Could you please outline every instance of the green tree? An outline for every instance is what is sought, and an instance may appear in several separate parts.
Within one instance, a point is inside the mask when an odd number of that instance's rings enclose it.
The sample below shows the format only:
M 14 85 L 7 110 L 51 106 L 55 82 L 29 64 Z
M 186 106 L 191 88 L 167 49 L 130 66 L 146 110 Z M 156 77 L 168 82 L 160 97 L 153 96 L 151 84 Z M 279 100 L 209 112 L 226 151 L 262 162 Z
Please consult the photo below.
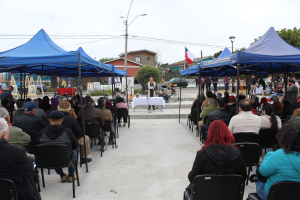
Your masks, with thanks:
M 104 57 L 106 58 L 102 58 L 98 61 L 100 62 L 104 63 L 102 62 L 107 62 L 111 60 L 117 59 L 118 58 L 110 57 Z
M 242 51 L 247 49 L 244 47 L 240 48 L 239 50 L 235 50 L 233 53 L 233 54 L 239 51 Z
M 278 31 L 277 32 L 281 38 L 287 42 L 289 44 L 298 48 L 300 48 L 300 29 L 297 29 L 297 27 L 294 27 L 294 29 L 287 29 L 285 28 Z M 251 45 L 258 40 L 258 39 L 262 37 L 260 35 L 259 37 L 254 39 L 254 40 L 255 41 L 250 44 Z
M 160 73 L 159 69 L 155 67 L 150 65 L 146 65 L 138 69 L 136 78 L 142 87 L 143 91 L 145 90 L 145 85 L 149 82 L 149 78 L 152 77 L 153 77 L 153 80 L 157 83 L 159 83 L 160 79 Z
M 223 51 L 221 49 L 220 51 L 215 53 L 213 56 L 215 58 L 217 58 Z

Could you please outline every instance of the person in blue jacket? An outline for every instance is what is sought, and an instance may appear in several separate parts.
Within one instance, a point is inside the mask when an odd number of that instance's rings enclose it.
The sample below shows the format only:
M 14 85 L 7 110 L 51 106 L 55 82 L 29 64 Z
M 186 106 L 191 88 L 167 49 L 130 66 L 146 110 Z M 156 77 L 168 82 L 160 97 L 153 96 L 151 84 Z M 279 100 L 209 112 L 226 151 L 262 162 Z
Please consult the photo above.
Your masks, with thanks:
M 282 129 L 278 133 L 276 137 L 281 149 L 275 151 L 271 151 L 267 153 L 259 169 L 256 173 L 268 178 L 267 179 L 266 183 L 262 182 L 256 182 L 256 187 L 257 193 L 261 200 L 267 199 L 268 192 L 273 183 L 284 181 L 289 181 L 300 182 L 300 117 L 296 117 L 286 122 Z

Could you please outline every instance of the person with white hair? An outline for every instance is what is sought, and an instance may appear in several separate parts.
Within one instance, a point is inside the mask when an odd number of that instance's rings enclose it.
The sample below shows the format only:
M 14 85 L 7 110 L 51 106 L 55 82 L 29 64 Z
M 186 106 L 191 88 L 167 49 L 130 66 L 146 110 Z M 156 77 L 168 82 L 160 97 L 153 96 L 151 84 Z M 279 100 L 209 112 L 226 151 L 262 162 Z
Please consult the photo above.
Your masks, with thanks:
M 34 168 L 33 162 L 30 158 L 26 156 L 26 153 L 24 149 L 12 145 L 8 142 L 9 138 L 9 126 L 4 118 L 0 118 L 0 164 L 1 162 L 0 169 L 0 178 L 9 179 L 13 181 L 16 187 L 18 195 L 18 200 L 25 200 L 29 199 L 34 200 L 42 200 L 36 186 L 32 176 Z
M 111 101 L 110 100 L 108 94 L 104 94 L 105 100 L 106 98 L 106 103 L 105 108 L 110 110 L 113 115 L 114 113 L 114 108 Z
M 31 140 L 30 136 L 24 132 L 20 128 L 13 126 L 8 126 L 9 130 L 10 136 L 8 140 L 8 142 L 12 145 L 26 149 Z M 8 124 L 10 124 L 10 116 L 8 112 L 5 108 L 0 108 L 0 118 L 1 118 L 5 119 Z

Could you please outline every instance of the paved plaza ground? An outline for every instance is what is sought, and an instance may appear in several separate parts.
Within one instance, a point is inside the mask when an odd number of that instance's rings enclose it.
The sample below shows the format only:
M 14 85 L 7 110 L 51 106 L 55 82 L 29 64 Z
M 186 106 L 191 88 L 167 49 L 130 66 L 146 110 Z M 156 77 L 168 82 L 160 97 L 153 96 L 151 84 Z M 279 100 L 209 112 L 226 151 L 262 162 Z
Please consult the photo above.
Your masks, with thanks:
M 183 117 L 180 124 L 178 118 L 152 119 L 143 119 L 138 117 L 132 119 L 130 129 L 122 127 L 119 130 L 119 138 L 117 139 L 118 149 L 113 149 L 107 144 L 107 149 L 104 153 L 102 158 L 100 158 L 100 145 L 93 146 L 90 157 L 94 160 L 88 165 L 89 169 L 88 174 L 85 170 L 85 165 L 79 169 L 80 182 L 81 186 L 76 186 L 76 199 L 86 199 L 131 200 L 135 199 L 142 200 L 182 199 L 183 192 L 189 183 L 187 176 L 192 167 L 196 152 L 201 148 L 199 137 L 186 126 L 186 117 Z M 72 199 L 72 183 L 60 183 L 60 177 L 52 169 L 50 176 L 45 169 L 45 179 L 46 187 L 41 189 L 41 195 L 43 200 L 62 199 Z M 169 112 L 176 113 L 178 102 L 176 103 L 167 103 L 164 112 L 157 110 L 150 113 L 143 107 L 135 111 L 148 115 L 157 116 Z M 197 93 L 196 89 L 187 88 L 183 90 L 183 95 L 187 100 L 188 104 L 192 103 L 191 99 L 196 97 Z M 245 189 L 244 200 L 247 197 L 249 192 L 255 192 L 255 185 L 251 183 Z M 182 112 L 187 113 L 188 107 L 187 105 Z M 133 116 L 133 110 L 129 109 Z M 67 168 L 63 170 L 67 173 Z

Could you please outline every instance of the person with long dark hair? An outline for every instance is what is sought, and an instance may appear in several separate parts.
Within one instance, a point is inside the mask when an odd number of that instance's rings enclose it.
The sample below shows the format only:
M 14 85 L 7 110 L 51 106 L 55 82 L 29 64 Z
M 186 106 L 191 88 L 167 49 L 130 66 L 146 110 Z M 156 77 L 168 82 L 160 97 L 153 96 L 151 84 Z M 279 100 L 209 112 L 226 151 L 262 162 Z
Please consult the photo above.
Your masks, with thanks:
M 40 108 L 44 110 L 46 114 L 51 108 L 51 106 L 49 102 L 49 97 L 48 96 L 44 96 L 41 103 Z
M 228 92 L 224 92 L 224 98 L 227 105 L 229 102 L 229 93 Z
M 203 145 L 201 150 L 198 151 L 191 171 L 189 172 L 188 177 L 190 184 L 186 189 L 189 193 L 191 190 L 191 184 L 193 180 L 197 175 L 206 174 L 233 174 L 242 175 L 246 179 L 247 175 L 246 168 L 244 161 L 239 149 L 234 146 L 234 138 L 232 134 L 228 129 L 225 123 L 221 120 L 214 120 L 209 127 L 208 137 L 206 141 L 205 145 Z
M 256 190 L 258 195 L 261 200 L 267 199 L 268 193 L 270 188 L 274 183 L 282 181 L 291 181 L 300 182 L 300 122 L 300 118 L 296 117 L 286 122 L 282 128 L 276 136 L 280 149 L 276 151 L 269 151 L 266 155 L 260 167 L 256 171 L 257 177 L 263 176 L 268 178 L 266 182 L 256 182 Z
M 281 129 L 282 125 L 281 119 L 277 116 L 275 115 L 273 106 L 271 104 L 267 103 L 268 104 L 264 104 L 262 108 L 263 112 L 263 116 L 260 116 L 261 121 L 261 125 L 260 128 L 270 129 L 277 130 Z

